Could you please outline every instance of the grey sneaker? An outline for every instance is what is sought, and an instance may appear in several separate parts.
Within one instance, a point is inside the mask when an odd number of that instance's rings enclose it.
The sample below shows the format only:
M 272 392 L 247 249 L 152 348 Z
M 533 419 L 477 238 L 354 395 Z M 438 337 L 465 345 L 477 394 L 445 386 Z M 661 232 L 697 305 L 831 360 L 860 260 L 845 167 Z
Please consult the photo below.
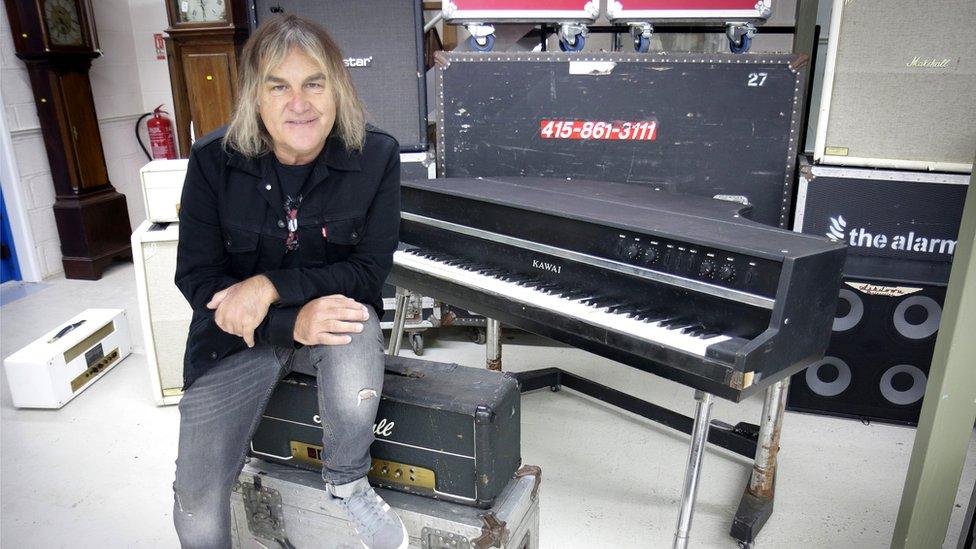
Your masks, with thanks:
M 334 502 L 345 510 L 364 546 L 370 549 L 408 549 L 409 537 L 402 521 L 386 502 L 375 492 L 365 477 L 353 482 L 339 486 L 327 485 Z

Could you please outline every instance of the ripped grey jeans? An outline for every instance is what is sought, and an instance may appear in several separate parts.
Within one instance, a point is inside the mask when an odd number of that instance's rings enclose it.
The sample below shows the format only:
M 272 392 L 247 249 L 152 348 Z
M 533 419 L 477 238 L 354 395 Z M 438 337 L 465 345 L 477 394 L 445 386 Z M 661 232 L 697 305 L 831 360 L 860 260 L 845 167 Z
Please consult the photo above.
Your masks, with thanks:
M 337 346 L 315 345 L 294 350 L 261 344 L 225 358 L 194 382 L 184 394 L 179 405 L 181 419 L 175 484 L 174 521 L 182 548 L 230 548 L 230 493 L 242 467 L 247 449 L 271 394 L 279 379 L 292 370 L 317 376 L 319 409 L 323 428 L 323 479 L 329 484 L 340 487 L 365 476 L 370 466 L 369 448 L 374 439 L 373 428 L 381 393 L 384 373 L 383 337 L 377 313 L 370 307 L 370 317 L 364 324 L 363 332 L 352 334 L 352 343 Z

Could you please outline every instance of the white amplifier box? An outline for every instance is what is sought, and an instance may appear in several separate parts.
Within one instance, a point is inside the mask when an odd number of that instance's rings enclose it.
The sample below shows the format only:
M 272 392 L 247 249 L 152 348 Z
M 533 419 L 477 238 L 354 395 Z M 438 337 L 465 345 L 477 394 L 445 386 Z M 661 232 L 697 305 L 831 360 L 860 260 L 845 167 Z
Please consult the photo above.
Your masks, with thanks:
M 184 180 L 188 164 L 188 159 L 177 159 L 173 160 L 155 160 L 148 163 L 140 169 L 140 176 L 147 219 L 158 223 L 178 221 L 179 208 Z
M 153 397 L 158 405 L 177 404 L 182 396 L 184 353 L 193 311 L 175 284 L 175 279 L 179 223 L 153 223 L 145 220 L 132 234 L 131 240 L 142 329 Z
M 21 408 L 60 408 L 96 381 L 131 353 L 132 345 L 126 312 L 122 309 L 88 309 L 6 358 L 4 364 L 14 406 Z

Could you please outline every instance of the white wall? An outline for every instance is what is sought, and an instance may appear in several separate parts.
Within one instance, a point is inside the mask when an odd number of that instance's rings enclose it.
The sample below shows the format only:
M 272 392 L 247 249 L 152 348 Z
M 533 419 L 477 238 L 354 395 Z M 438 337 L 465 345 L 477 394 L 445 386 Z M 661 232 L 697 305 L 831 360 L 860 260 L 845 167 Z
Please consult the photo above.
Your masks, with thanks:
M 166 60 L 156 60 L 153 34 L 167 28 L 165 4 L 158 0 L 100 0 L 93 3 L 102 56 L 93 61 L 90 76 L 109 178 L 116 190 L 126 196 L 131 229 L 146 219 L 137 171 L 147 161 L 135 138 L 134 125 L 140 115 L 161 103 L 172 109 L 172 99 Z M 8 186 L 20 194 L 23 211 L 11 209 L 12 200 L 7 200 L 8 213 L 13 223 L 18 215 L 27 217 L 31 241 L 44 279 L 62 273 L 60 245 L 52 209 L 55 199 L 53 184 L 25 64 L 15 57 L 10 27 L 5 10 L 0 10 L 0 90 L 20 181 Z M 18 250 L 21 257 L 30 251 Z
M 165 60 L 157 60 L 153 37 L 154 33 L 161 33 L 168 26 L 165 3 L 158 0 L 128 0 L 134 46 L 135 58 L 138 66 L 142 111 L 149 112 L 160 104 L 172 115 L 174 107 L 169 77 L 168 65 Z

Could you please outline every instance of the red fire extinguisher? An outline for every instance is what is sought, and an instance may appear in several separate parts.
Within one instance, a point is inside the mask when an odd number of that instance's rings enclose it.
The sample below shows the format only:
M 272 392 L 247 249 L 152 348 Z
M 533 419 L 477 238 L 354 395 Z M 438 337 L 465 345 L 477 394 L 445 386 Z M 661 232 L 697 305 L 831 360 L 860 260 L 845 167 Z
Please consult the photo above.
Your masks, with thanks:
M 151 149 L 153 159 L 177 159 L 177 155 L 172 124 L 170 120 L 162 114 L 169 114 L 162 110 L 163 105 L 160 105 L 153 111 L 153 115 L 147 123 L 147 128 Z

